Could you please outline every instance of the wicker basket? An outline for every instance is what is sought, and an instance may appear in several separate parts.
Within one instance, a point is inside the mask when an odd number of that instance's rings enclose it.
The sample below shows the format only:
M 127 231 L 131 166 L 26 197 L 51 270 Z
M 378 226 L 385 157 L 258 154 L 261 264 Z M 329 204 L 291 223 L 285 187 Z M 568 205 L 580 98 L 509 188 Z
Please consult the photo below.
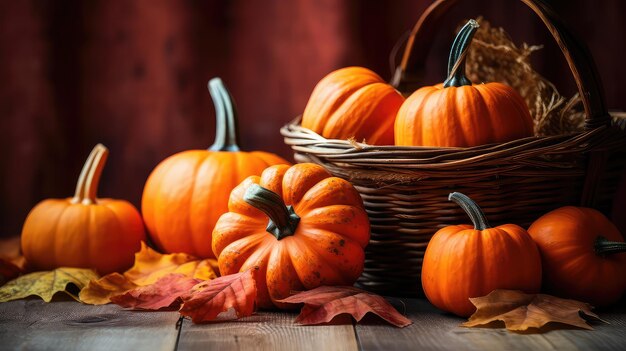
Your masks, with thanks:
M 358 283 L 364 288 L 383 294 L 399 296 L 421 295 L 420 270 L 425 249 L 432 235 L 443 226 L 468 222 L 465 213 L 453 203 L 447 201 L 447 195 L 453 191 L 460 191 L 470 196 L 480 204 L 492 224 L 515 223 L 526 227 L 542 214 L 561 206 L 570 204 L 594 207 L 608 213 L 625 159 L 626 140 L 622 129 L 612 125 L 606 109 L 600 82 L 588 50 L 567 31 L 552 10 L 539 0 L 522 0 L 542 19 L 561 48 L 579 88 L 586 114 L 586 130 L 575 134 L 521 139 L 506 143 L 464 148 L 373 146 L 341 140 L 329 140 L 299 125 L 299 117 L 281 129 L 285 142 L 293 148 L 297 162 L 320 163 L 333 174 L 351 181 L 361 194 L 371 222 L 371 241 L 367 248 L 364 272 Z M 451 0 L 438 0 L 425 11 L 413 30 L 402 61 L 392 82 L 400 91 L 409 92 L 419 86 L 419 73 L 439 19 L 457 1 Z

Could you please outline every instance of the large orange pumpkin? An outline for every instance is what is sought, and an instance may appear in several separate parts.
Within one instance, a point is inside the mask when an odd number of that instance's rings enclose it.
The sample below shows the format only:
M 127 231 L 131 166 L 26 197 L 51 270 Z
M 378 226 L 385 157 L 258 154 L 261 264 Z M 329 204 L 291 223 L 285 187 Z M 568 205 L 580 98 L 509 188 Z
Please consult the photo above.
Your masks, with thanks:
M 473 84 L 465 75 L 465 55 L 478 25 L 476 21 L 471 20 L 459 32 L 453 44 L 448 65 L 448 79 L 442 84 L 420 88 L 407 99 L 398 111 L 395 123 L 395 144 L 402 146 L 468 147 L 491 143 L 498 143 L 531 136 L 533 135 L 533 121 L 525 101 L 512 87 L 499 83 Z
M 233 190 L 229 202 L 229 211 L 220 218 L 213 233 L 213 249 L 218 257 L 220 273 L 226 275 L 258 267 L 258 305 L 262 307 L 283 306 L 275 301 L 289 296 L 291 292 L 313 288 L 323 285 L 352 285 L 362 272 L 364 263 L 364 249 L 369 240 L 369 221 L 360 196 L 351 184 L 345 180 L 331 176 L 322 166 L 304 163 L 292 166 L 279 165 L 268 168 L 259 176 L 251 176 Z
M 368 144 L 377 145 L 392 145 L 394 141 L 394 121 L 398 110 L 404 100 L 403 96 L 393 87 L 371 70 L 361 67 L 347 67 L 332 72 L 322 79 L 315 87 L 303 112 L 301 125 L 327 138 L 340 139 L 354 138 L 359 142 L 365 140 Z
M 289 163 L 277 155 L 262 151 L 246 152 L 240 151 L 237 142 L 236 118 L 234 106 L 230 95 L 219 78 L 209 81 L 209 88 L 216 110 L 216 141 L 208 150 L 190 150 L 173 155 L 161 162 L 152 172 L 145 185 L 142 200 L 142 213 L 151 238 L 160 249 L 166 252 L 182 252 L 204 258 L 214 257 L 211 247 L 211 234 L 219 216 L 228 211 L 228 200 L 231 190 L 247 177 L 251 175 L 259 175 L 267 166 Z
M 542 259 L 544 282 L 544 289 L 556 295 L 571 298 L 590 303 L 596 306 L 607 306 L 619 300 L 626 290 L 626 243 L 617 229 L 602 213 L 590 208 L 567 206 L 552 211 L 537 219 L 530 227 L 528 231 L 538 246 Z
M 466 318 L 476 310 L 468 298 L 484 296 L 496 289 L 506 289 L 521 290 L 528 293 L 538 293 L 541 285 L 541 261 L 537 247 L 528 233 L 522 228 L 513 224 L 506 224 L 494 228 L 490 227 L 480 207 L 467 196 L 457 192 L 450 194 L 449 198 L 461 206 L 471 218 L 473 225 L 455 225 L 442 228 L 431 238 L 424 255 L 421 277 L 423 289 L 429 301 L 438 308 Z
M 102 274 L 125 270 L 133 264 L 134 253 L 138 251 L 145 236 L 144 226 L 140 215 L 133 205 L 123 200 L 97 198 L 97 187 L 109 151 L 99 143 L 94 147 L 81 172 L 74 197 L 65 199 L 48 199 L 41 202 L 34 207 L 27 217 L 22 230 L 21 243 L 23 253 L 30 267 L 36 270 L 49 270 L 63 266 L 91 268 Z

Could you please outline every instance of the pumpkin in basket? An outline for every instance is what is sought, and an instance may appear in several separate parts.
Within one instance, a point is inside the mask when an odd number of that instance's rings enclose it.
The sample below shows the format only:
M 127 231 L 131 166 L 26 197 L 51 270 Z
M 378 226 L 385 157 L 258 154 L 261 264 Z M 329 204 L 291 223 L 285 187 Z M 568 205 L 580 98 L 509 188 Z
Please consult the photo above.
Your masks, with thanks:
M 545 289 L 554 294 L 587 302 L 597 306 L 607 306 L 619 300 L 626 290 L 626 243 L 617 229 L 602 213 L 590 208 L 567 206 L 549 212 L 533 222 L 528 231 L 538 246 L 542 259 Z
M 351 184 L 345 180 L 332 176 L 321 166 L 309 163 L 305 163 L 292 166 L 278 165 L 267 168 L 260 176 L 250 176 L 232 191 L 228 206 L 230 211 L 220 217 L 213 232 L 213 249 L 218 259 L 219 270 L 223 276 L 258 267 L 257 280 L 258 293 L 257 302 L 261 308 L 284 307 L 275 301 L 288 297 L 292 291 L 311 289 L 323 285 L 352 285 L 362 272 L 364 264 L 364 249 L 369 240 L 369 221 L 359 194 Z
M 448 63 L 448 78 L 444 83 L 418 89 L 404 102 L 398 112 L 395 123 L 395 144 L 401 146 L 466 147 L 470 147 L 484 144 L 505 142 L 533 135 L 533 120 L 524 99 L 512 88 L 501 83 L 472 84 L 465 74 L 465 55 L 479 24 L 474 20 L 470 20 L 460 31 L 453 42 Z
M 73 198 L 61 199 L 48 199 L 41 202 L 34 207 L 27 217 L 22 230 L 21 243 L 22 251 L 30 267 L 36 270 L 50 270 L 64 266 L 95 269 L 100 274 L 123 271 L 133 264 L 135 252 L 140 249 L 141 241 L 145 240 L 144 226 L 140 215 L 133 205 L 124 200 L 97 198 L 97 190 L 101 174 L 108 155 L 108 149 L 99 143 L 93 149 L 82 169 Z
M 480 207 L 468 197 L 463 194 L 455 192 L 450 194 L 449 199 L 459 204 L 471 218 L 473 225 L 456 225 L 445 227 L 436 232 L 429 242 L 424 255 L 421 277 L 425 295 L 432 304 L 441 309 L 465 317 L 471 315 L 476 309 L 468 298 L 484 296 L 496 289 L 506 289 L 521 290 L 528 293 L 536 293 L 540 290 L 542 273 L 540 256 L 537 247 L 528 233 L 522 228 L 513 224 L 507 224 L 496 227 L 490 227 Z
M 369 69 L 361 67 L 347 67 L 332 72 L 322 79 L 315 87 L 303 112 L 301 125 L 327 138 L 340 139 L 354 138 L 360 142 L 364 140 L 369 144 L 376 145 L 394 145 L 394 120 L 404 98 L 394 87 L 384 82 L 382 78 Z
M 162 161 L 152 172 L 145 185 L 142 198 L 142 211 L 146 225 L 153 241 L 162 250 L 168 252 L 182 252 L 205 258 L 214 256 L 211 247 L 211 234 L 219 216 L 226 212 L 230 191 L 248 176 L 260 174 L 269 165 L 289 163 L 275 154 L 260 151 L 246 152 L 240 151 L 237 143 L 235 110 L 230 96 L 219 77 L 209 81 L 209 88 L 216 110 L 216 141 L 208 150 L 191 150 L 178 153 Z

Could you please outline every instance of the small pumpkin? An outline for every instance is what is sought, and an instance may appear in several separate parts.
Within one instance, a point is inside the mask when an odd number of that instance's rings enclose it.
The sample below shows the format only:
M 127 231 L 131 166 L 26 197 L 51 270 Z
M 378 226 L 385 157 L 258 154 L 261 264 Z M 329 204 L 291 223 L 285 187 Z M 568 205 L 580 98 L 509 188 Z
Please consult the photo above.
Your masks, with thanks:
M 97 190 L 101 174 L 108 155 L 108 149 L 99 143 L 93 149 L 83 167 L 78 180 L 74 197 L 63 199 L 46 199 L 35 206 L 28 215 L 23 226 L 21 238 L 22 251 L 30 267 L 36 270 L 50 270 L 64 266 L 95 269 L 100 274 L 123 271 L 133 265 L 135 251 L 139 251 L 142 242 L 146 237 L 141 216 L 135 207 L 127 201 L 97 197 Z
M 245 271 L 257 266 L 258 305 L 264 308 L 285 307 L 275 301 L 288 297 L 291 292 L 311 289 L 323 285 L 352 285 L 362 272 L 364 263 L 364 249 L 369 240 L 369 221 L 359 194 L 349 182 L 340 178 L 333 177 L 321 166 L 307 163 L 292 166 L 280 165 L 269 167 L 259 176 L 250 176 L 232 191 L 229 202 L 229 212 L 221 216 L 213 232 L 213 249 L 218 259 L 220 274 L 226 275 Z
M 460 31 L 456 37 L 451 49 L 448 65 L 448 78 L 444 83 L 420 88 L 409 96 L 398 111 L 395 123 L 395 144 L 401 146 L 468 147 L 491 143 L 499 143 L 526 137 L 533 136 L 533 120 L 524 99 L 512 88 L 504 84 L 495 82 L 483 84 L 474 84 L 465 76 L 465 55 L 479 24 L 474 20 L 470 20 Z
M 151 237 L 160 250 L 167 252 L 181 252 L 204 258 L 214 257 L 211 247 L 211 234 L 219 216 L 228 210 L 228 200 L 231 190 L 247 177 L 251 175 L 259 175 L 268 166 L 278 164 L 288 164 L 286 160 L 274 154 L 260 151 L 246 152 L 240 150 L 237 143 L 236 113 L 232 99 L 220 78 L 214 78 L 209 82 L 208 87 L 216 109 L 216 136 L 214 144 L 207 150 L 192 150 L 180 152 L 162 161 L 152 172 L 146 182 L 142 198 L 142 214 Z
M 571 298 L 590 303 L 595 306 L 607 306 L 619 300 L 626 290 L 626 243 L 616 227 L 601 213 L 594 209 L 581 207 L 565 206 L 549 212 L 535 221 L 528 230 L 539 249 L 542 259 L 544 287 L 547 291 L 556 295 Z
M 457 203 L 471 218 L 473 225 L 454 225 L 445 227 L 436 232 L 429 242 L 424 255 L 421 277 L 423 289 L 429 301 L 438 308 L 466 318 L 476 310 L 468 298 L 484 296 L 496 289 L 504 289 L 521 290 L 528 293 L 538 293 L 541 285 L 541 261 L 537 247 L 528 233 L 522 228 L 514 224 L 506 224 L 495 227 L 490 227 L 480 207 L 466 195 L 456 192 L 449 194 L 449 199 Z
M 301 125 L 327 138 L 340 139 L 346 139 L 353 138 L 360 142 L 364 140 L 370 145 L 394 145 L 394 119 L 405 98 L 393 87 L 388 84 L 374 72 L 364 67 L 347 67 L 332 72 L 323 78 L 315 87 L 303 112 Z

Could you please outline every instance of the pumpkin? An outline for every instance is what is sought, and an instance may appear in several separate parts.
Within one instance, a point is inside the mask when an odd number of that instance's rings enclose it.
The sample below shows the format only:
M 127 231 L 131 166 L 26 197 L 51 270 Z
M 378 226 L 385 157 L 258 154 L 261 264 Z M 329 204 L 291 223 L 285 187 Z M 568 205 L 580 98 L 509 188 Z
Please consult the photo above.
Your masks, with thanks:
M 425 252 L 421 274 L 422 285 L 426 296 L 431 303 L 441 309 L 466 318 L 476 310 L 468 298 L 484 296 L 496 289 L 504 289 L 521 290 L 528 293 L 537 293 L 541 285 L 541 261 L 537 247 L 528 233 L 522 228 L 514 224 L 506 224 L 495 227 L 490 227 L 481 209 L 473 200 L 461 193 L 456 192 L 449 194 L 449 199 L 457 203 L 471 218 L 473 225 L 454 225 L 445 227 L 436 232 L 429 242 Z
M 399 110 L 395 122 L 395 144 L 401 146 L 468 147 L 491 143 L 500 143 L 533 135 L 533 120 L 524 99 L 512 88 L 501 83 L 472 84 L 465 74 L 465 55 L 479 24 L 471 19 L 459 32 L 453 43 L 448 64 L 448 77 L 444 83 L 420 88 L 408 97 Z
M 314 288 L 323 285 L 352 285 L 362 272 L 364 264 L 364 249 L 369 240 L 369 221 L 359 194 L 349 182 L 340 178 L 333 177 L 321 166 L 307 163 L 292 166 L 280 165 L 269 167 L 259 176 L 250 176 L 232 191 L 229 202 L 229 212 L 221 216 L 213 233 L 213 249 L 217 257 L 220 273 L 226 275 L 257 268 L 258 305 L 263 308 L 286 307 L 276 301 L 289 296 L 291 292 Z
M 347 67 L 332 72 L 323 78 L 314 89 L 303 112 L 301 125 L 327 138 L 340 139 L 346 139 L 353 138 L 360 142 L 364 140 L 369 144 L 376 145 L 394 145 L 394 122 L 397 112 L 404 100 L 403 96 L 392 86 L 383 81 L 381 77 L 369 69 L 361 67 Z
M 544 282 L 544 287 L 547 291 L 556 295 L 571 298 L 590 303 L 596 306 L 606 306 L 618 301 L 626 289 L 626 243 L 616 227 L 602 213 L 590 208 L 567 206 L 549 212 L 535 221 L 528 230 L 539 249 L 542 259 Z
M 100 274 L 123 271 L 133 265 L 135 252 L 139 251 L 142 242 L 146 237 L 141 216 L 135 207 L 127 201 L 97 197 L 97 190 L 101 173 L 108 155 L 108 149 L 99 143 L 93 149 L 83 167 L 78 180 L 74 197 L 63 199 L 46 199 L 35 206 L 28 215 L 23 226 L 21 241 L 22 252 L 30 267 L 36 270 L 50 270 L 64 266 L 95 269 Z
M 214 144 L 207 150 L 192 150 L 180 152 L 162 161 L 152 172 L 146 182 L 142 198 L 142 213 L 151 238 L 159 249 L 166 252 L 181 252 L 204 258 L 214 257 L 211 247 L 211 234 L 219 216 L 227 211 L 228 200 L 231 190 L 247 177 L 251 175 L 259 175 L 269 165 L 289 163 L 282 158 L 271 153 L 259 151 L 248 152 L 240 151 L 237 142 L 236 115 L 232 99 L 219 77 L 209 81 L 208 87 L 216 109 L 216 136 Z

